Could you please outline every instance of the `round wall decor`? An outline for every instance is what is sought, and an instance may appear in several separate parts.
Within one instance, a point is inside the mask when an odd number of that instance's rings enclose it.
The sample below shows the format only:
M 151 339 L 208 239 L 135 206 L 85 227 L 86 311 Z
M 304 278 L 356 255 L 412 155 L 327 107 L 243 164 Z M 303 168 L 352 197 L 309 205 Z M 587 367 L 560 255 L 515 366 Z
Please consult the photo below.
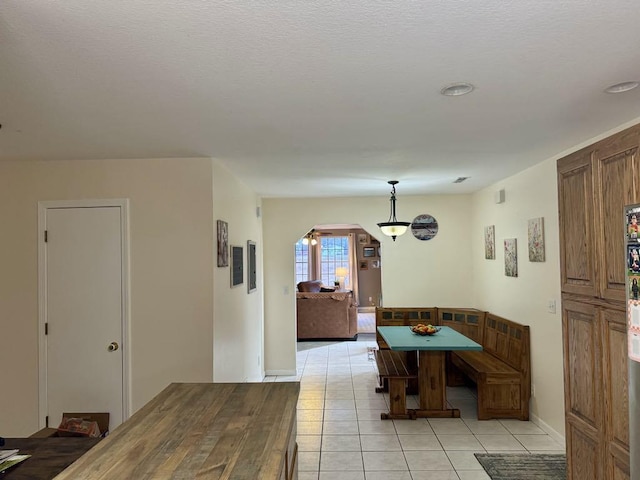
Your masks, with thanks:
M 415 238 L 422 240 L 429 240 L 435 236 L 438 232 L 438 225 L 437 221 L 433 216 L 426 214 L 422 214 L 415 217 L 411 225 L 411 231 Z

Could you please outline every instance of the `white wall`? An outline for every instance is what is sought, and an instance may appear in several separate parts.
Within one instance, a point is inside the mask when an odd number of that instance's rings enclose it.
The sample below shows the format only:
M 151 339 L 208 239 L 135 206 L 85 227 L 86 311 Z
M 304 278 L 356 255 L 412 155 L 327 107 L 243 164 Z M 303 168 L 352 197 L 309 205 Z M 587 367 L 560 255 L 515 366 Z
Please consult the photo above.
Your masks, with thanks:
M 473 278 L 475 306 L 511 320 L 530 326 L 531 341 L 532 383 L 535 387 L 535 394 L 532 398 L 531 412 L 559 434 L 564 436 L 564 411 L 562 327 L 560 292 L 559 239 L 556 163 L 552 158 L 473 195 L 471 212 L 474 219 L 470 245 L 474 273 Z M 528 219 L 544 217 L 546 261 L 541 263 L 529 262 L 527 229 Z M 518 277 L 506 277 L 504 271 L 504 241 L 508 238 L 516 238 L 518 254 Z M 484 226 L 495 225 L 496 260 L 484 259 Z M 505 189 L 505 203 L 499 204 L 494 203 L 494 193 L 500 189 Z M 548 308 L 549 300 L 556 303 L 556 313 L 549 313 Z
M 133 411 L 137 410 L 169 383 L 175 381 L 212 381 L 213 298 L 213 263 L 212 165 L 210 159 L 146 159 L 138 160 L 0 162 L 0 217 L 2 228 L 0 237 L 0 365 L 4 366 L 0 399 L 0 433 L 4 436 L 26 436 L 38 430 L 38 312 L 37 263 L 37 201 L 44 200 L 111 198 L 130 198 L 131 268 L 131 396 Z
M 228 245 L 243 246 L 244 280 L 242 285 L 230 288 L 230 267 L 217 267 L 217 259 L 215 254 L 213 259 L 214 279 L 214 322 L 213 355 L 214 381 L 225 382 L 261 381 L 264 376 L 263 357 L 263 314 L 262 219 L 257 216 L 256 208 L 260 206 L 260 200 L 255 193 L 237 179 L 224 167 L 218 162 L 214 162 L 213 177 L 213 225 L 215 230 L 217 220 L 225 220 L 228 224 Z M 258 281 L 257 290 L 249 294 L 247 290 L 247 240 L 255 241 L 258 269 Z
M 296 374 L 294 243 L 316 224 L 358 224 L 381 240 L 381 253 L 383 306 L 472 306 L 470 279 L 473 265 L 469 258 L 471 235 L 471 196 L 403 196 L 400 190 L 398 194 L 397 211 L 399 220 L 410 221 L 420 214 L 431 214 L 439 221 L 440 233 L 430 241 L 419 241 L 409 232 L 394 242 L 380 233 L 377 223 L 389 219 L 389 196 L 376 197 L 279 199 L 263 199 L 264 219 L 265 323 L 265 365 L 267 374 Z

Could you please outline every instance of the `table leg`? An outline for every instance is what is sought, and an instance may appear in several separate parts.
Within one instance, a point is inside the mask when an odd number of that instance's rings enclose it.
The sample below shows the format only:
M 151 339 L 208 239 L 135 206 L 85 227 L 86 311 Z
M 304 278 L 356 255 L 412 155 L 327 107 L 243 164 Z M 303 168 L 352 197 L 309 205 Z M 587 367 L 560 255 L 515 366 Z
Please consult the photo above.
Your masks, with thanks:
M 419 394 L 420 408 L 415 411 L 418 417 L 455 418 L 461 417 L 458 409 L 447 409 L 446 392 L 445 351 L 433 351 L 421 350 L 419 353 L 418 372 Z
M 397 378 L 388 378 L 389 388 L 390 408 L 389 413 L 381 413 L 381 419 L 414 419 L 417 417 L 413 414 L 413 410 L 407 410 L 406 405 L 406 380 Z

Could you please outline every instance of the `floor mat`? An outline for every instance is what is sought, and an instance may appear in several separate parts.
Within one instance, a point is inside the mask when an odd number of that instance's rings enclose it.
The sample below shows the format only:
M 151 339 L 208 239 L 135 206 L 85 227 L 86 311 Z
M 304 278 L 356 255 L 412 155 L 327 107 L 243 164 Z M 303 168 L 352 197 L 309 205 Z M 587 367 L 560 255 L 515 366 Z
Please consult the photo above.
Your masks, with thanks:
M 566 458 L 564 454 L 482 454 L 478 453 L 474 454 L 492 480 L 566 480 Z

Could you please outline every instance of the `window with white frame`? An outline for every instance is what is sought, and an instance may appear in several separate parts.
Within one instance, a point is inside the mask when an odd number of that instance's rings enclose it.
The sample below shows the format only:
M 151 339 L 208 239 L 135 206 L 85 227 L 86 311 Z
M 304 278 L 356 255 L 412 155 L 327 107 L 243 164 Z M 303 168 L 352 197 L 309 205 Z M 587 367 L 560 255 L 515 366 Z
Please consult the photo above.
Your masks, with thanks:
M 309 249 L 310 245 L 303 243 L 302 238 L 295 244 L 295 262 L 296 280 L 296 284 L 302 281 L 306 281 L 310 280 L 310 266 Z
M 340 280 L 336 275 L 336 270 L 341 267 L 348 272 L 350 268 L 349 236 L 319 235 L 317 238 L 319 242 L 305 242 L 305 239 L 300 239 L 295 246 L 295 261 L 296 283 L 303 281 L 320 279 L 325 286 L 332 286 Z
M 336 276 L 336 269 L 339 267 L 349 269 L 349 236 L 321 236 L 319 244 L 320 248 L 319 257 L 319 264 L 320 278 L 323 284 L 328 286 L 333 285 L 338 279 Z

